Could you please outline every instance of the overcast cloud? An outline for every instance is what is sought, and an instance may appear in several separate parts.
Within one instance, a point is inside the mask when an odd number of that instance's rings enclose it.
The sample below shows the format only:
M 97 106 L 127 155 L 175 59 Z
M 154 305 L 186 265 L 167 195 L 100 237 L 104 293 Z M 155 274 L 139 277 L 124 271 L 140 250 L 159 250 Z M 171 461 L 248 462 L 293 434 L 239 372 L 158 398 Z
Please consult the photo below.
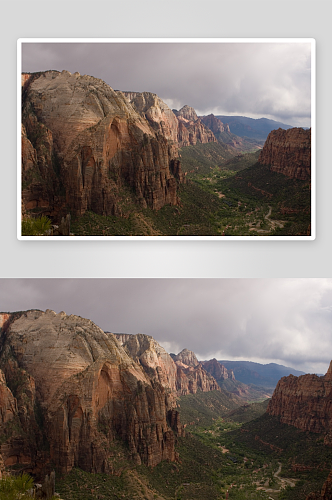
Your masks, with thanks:
M 179 109 L 186 104 L 195 108 L 198 114 L 229 114 L 247 116 L 255 118 L 265 117 L 280 121 L 293 126 L 310 126 L 311 96 L 311 47 L 309 43 L 280 43 L 87 43 L 24 43 L 22 50 L 22 71 L 27 72 L 44 71 L 49 69 L 75 71 L 102 79 L 115 90 L 148 91 L 158 94 L 171 108 Z
M 311 372 L 325 373 L 332 357 L 332 279 L 54 279 L 0 279 L 0 308 L 3 312 L 31 309 L 51 309 L 77 315 L 91 319 L 104 330 L 116 333 L 144 333 L 152 336 L 165 347 L 167 351 L 177 353 L 184 348 L 192 349 L 200 359 L 244 359 L 264 363 L 275 362 L 301 370 Z

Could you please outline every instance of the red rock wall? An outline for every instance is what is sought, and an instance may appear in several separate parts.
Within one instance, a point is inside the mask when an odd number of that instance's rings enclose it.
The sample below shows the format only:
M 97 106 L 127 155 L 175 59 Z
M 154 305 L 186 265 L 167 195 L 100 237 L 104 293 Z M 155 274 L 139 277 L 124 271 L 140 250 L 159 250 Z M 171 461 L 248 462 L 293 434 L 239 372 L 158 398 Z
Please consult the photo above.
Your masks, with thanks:
M 75 73 L 51 71 L 33 75 L 25 92 L 23 105 L 22 162 L 23 202 L 25 209 L 40 207 L 47 213 L 53 215 L 62 211 L 62 215 L 69 210 L 78 216 L 89 210 L 105 215 L 113 214 L 121 215 L 119 192 L 123 186 L 128 186 L 135 192 L 137 203 L 157 210 L 166 204 L 178 204 L 177 183 L 184 180 L 179 166 L 174 170 L 174 161 L 178 158 L 177 150 L 169 139 L 171 128 L 160 119 L 163 126 L 157 133 L 145 118 L 137 113 L 121 92 L 115 92 L 101 80 Z
M 121 439 L 127 444 L 132 459 L 136 462 L 154 466 L 162 460 L 175 460 L 175 434 L 182 430 L 169 394 L 157 380 L 150 379 L 141 367 L 128 356 L 112 334 L 106 334 L 90 321 L 73 315 L 69 316 L 49 310 L 45 312 L 32 310 L 22 313 L 12 320 L 7 329 L 0 356 L 0 367 L 4 372 L 8 386 L 14 386 L 17 404 L 17 414 L 15 409 L 15 401 L 6 385 L 4 377 L 0 380 L 0 418 L 5 421 L 11 418 L 10 411 L 18 415 L 23 434 L 10 437 L 0 448 L 5 464 L 25 463 L 30 472 L 35 473 L 51 461 L 65 473 L 76 467 L 92 472 L 105 472 L 110 470 L 109 456 L 114 438 Z M 44 420 L 42 430 L 36 420 L 36 404 L 40 405 Z M 42 452 L 43 439 L 49 443 L 50 453 Z
M 277 130 L 273 130 L 269 135 L 260 154 L 258 161 L 262 164 L 269 166 L 271 170 L 282 174 L 292 178 L 303 180 L 310 180 L 311 176 L 311 130 L 305 130 L 301 128 L 293 128 L 286 130 L 280 128 Z
M 205 369 L 217 380 L 223 380 L 228 379 L 235 380 L 235 378 L 233 370 L 228 370 L 220 363 L 214 358 L 214 359 L 207 361 L 205 361 L 202 363 Z
M 291 375 L 281 378 L 277 385 L 267 409 L 267 413 L 271 415 L 280 417 L 281 422 L 298 428 L 307 431 L 327 434 L 325 435 L 325 444 L 331 444 L 332 420 L 332 363 L 329 370 L 325 376 L 321 377 L 309 374 L 298 377 Z
M 207 127 L 215 134 L 222 132 L 230 132 L 230 129 L 228 124 L 223 124 L 223 122 L 217 118 L 212 114 L 200 118 L 204 125 Z

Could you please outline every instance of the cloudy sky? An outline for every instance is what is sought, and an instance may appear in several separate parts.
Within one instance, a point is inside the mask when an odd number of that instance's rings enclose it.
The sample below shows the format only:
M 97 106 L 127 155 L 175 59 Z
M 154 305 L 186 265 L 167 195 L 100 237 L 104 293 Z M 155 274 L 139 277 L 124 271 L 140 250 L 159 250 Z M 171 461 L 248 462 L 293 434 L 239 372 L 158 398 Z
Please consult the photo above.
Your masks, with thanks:
M 144 333 L 152 336 L 165 347 L 167 351 L 177 353 L 184 348 L 192 349 L 200 359 L 242 359 L 265 363 L 274 362 L 312 373 L 326 373 L 332 354 L 332 279 L 107 279 L 0 279 L 0 308 L 1 312 L 34 309 L 62 311 L 91 319 L 104 330 L 116 333 Z
M 288 125 L 310 127 L 311 99 L 311 43 L 279 43 L 23 43 L 22 48 L 22 72 L 30 72 L 50 70 L 66 70 L 94 76 L 103 80 L 116 90 L 147 91 L 158 94 L 171 108 L 179 109 L 186 104 L 195 108 L 199 115 L 212 113 L 248 116 L 254 118 L 264 117 L 280 121 Z

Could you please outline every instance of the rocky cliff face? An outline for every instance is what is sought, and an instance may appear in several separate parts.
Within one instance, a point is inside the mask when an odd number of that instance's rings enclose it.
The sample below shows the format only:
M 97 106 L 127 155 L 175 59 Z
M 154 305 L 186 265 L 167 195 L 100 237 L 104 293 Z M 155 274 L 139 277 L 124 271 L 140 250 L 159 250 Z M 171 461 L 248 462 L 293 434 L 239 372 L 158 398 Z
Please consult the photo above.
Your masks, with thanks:
M 328 445 L 332 445 L 332 401 L 331 397 L 332 391 L 332 361 L 329 368 L 325 376 L 320 377 L 316 375 L 309 374 L 297 377 L 291 375 L 281 378 L 277 385 L 267 409 L 267 413 L 279 417 L 281 422 L 298 428 L 307 431 L 321 433 L 325 434 L 324 442 Z
M 178 111 L 173 110 L 178 120 L 178 141 L 179 147 L 194 145 L 201 143 L 218 142 L 214 135 L 212 131 L 207 127 L 204 124 L 198 117 L 194 109 L 186 105 Z
M 135 362 L 120 345 L 113 334 L 105 333 L 91 321 L 74 315 L 67 316 L 64 312 L 57 314 L 49 309 L 45 312 L 33 310 L 14 315 L 5 321 L 0 337 L 0 367 L 2 371 L 0 383 L 0 414 L 3 422 L 17 417 L 16 431 L 11 433 L 7 427 L 1 429 L 2 443 L 0 452 L 6 466 L 23 462 L 28 470 L 34 473 L 51 462 L 65 473 L 76 466 L 91 472 L 105 472 L 111 469 L 109 457 L 114 439 L 119 439 L 126 442 L 133 461 L 153 466 L 165 459 L 175 460 L 175 431 L 181 432 L 181 426 L 171 399 L 162 385 L 146 374 L 141 365 Z M 51 450 L 46 452 L 45 441 Z
M 121 214 L 121 187 L 128 187 L 134 191 L 138 204 L 158 209 L 167 204 L 177 204 L 177 182 L 183 180 L 174 145 L 169 141 L 171 129 L 160 125 L 159 129 L 153 129 L 149 121 L 136 111 L 121 92 L 116 92 L 101 80 L 77 73 L 49 71 L 22 77 L 23 90 L 22 177 L 24 206 L 29 207 L 40 207 L 54 215 L 64 207 L 73 213 L 82 214 L 88 209 L 100 214 Z
M 144 92 L 140 93 L 136 92 L 122 92 L 137 112 L 148 121 L 152 128 L 160 133 L 173 143 L 177 148 L 177 138 L 178 122 L 176 117 L 170 108 L 155 94 L 148 92 Z
M 200 143 L 217 142 L 213 133 L 198 117 L 194 109 L 186 105 L 178 111 L 172 110 L 155 94 L 147 92 L 140 93 L 134 92 L 123 92 L 123 93 L 138 113 L 148 121 L 152 128 L 165 136 L 173 145 L 175 151 L 180 147 L 193 145 Z
M 182 364 L 187 366 L 191 366 L 196 367 L 199 363 L 196 356 L 194 352 L 187 349 L 183 349 L 178 355 L 172 355 L 173 360 L 179 364 Z
M 131 335 L 124 337 L 124 334 L 116 334 L 117 339 L 122 342 L 124 348 L 134 361 L 139 362 L 147 374 L 155 380 L 159 382 L 171 396 L 171 400 L 175 405 L 175 396 L 194 394 L 199 391 L 207 392 L 213 390 L 221 390 L 214 378 L 201 366 L 196 357 L 192 352 L 185 349 L 178 355 L 173 358 L 151 337 L 143 334 Z M 182 359 L 186 359 L 191 365 L 184 364 Z
M 231 380 L 235 380 L 235 378 L 233 370 L 228 370 L 220 363 L 214 358 L 210 360 L 202 362 L 202 363 L 204 367 L 217 381 L 222 380 L 230 379 Z
M 217 118 L 212 114 L 200 118 L 203 124 L 209 128 L 215 135 L 224 132 L 230 132 L 230 129 L 228 124 L 224 124 L 222 121 Z
M 311 176 L 311 130 L 305 130 L 301 128 L 293 128 L 286 130 L 280 129 L 270 132 L 259 157 L 259 163 L 269 166 L 271 170 L 285 175 L 291 178 L 303 180 L 310 180 Z

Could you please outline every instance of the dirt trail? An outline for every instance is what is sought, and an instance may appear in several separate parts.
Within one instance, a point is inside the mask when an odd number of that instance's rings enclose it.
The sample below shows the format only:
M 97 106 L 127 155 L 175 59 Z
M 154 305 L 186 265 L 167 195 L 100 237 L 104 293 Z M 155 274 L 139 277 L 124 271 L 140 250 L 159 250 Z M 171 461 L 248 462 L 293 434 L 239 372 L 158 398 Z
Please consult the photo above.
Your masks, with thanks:
M 285 223 L 284 221 L 272 220 L 270 218 L 272 212 L 272 208 L 273 207 L 269 206 L 269 210 L 267 214 L 265 216 L 264 214 L 264 219 L 270 224 L 270 228 L 266 230 L 255 227 L 250 228 L 250 231 L 256 231 L 261 234 L 264 234 L 269 233 L 277 228 L 283 228 Z
M 273 473 L 274 478 L 277 480 L 278 484 L 275 488 L 269 488 L 266 482 L 266 485 L 258 487 L 257 490 L 261 490 L 266 492 L 267 493 L 278 493 L 287 486 L 294 487 L 296 484 L 297 479 L 285 478 L 280 478 L 280 474 L 282 469 L 282 464 L 278 461 L 279 466 L 277 471 Z M 274 498 L 272 497 L 268 497 L 272 500 L 274 500 Z

